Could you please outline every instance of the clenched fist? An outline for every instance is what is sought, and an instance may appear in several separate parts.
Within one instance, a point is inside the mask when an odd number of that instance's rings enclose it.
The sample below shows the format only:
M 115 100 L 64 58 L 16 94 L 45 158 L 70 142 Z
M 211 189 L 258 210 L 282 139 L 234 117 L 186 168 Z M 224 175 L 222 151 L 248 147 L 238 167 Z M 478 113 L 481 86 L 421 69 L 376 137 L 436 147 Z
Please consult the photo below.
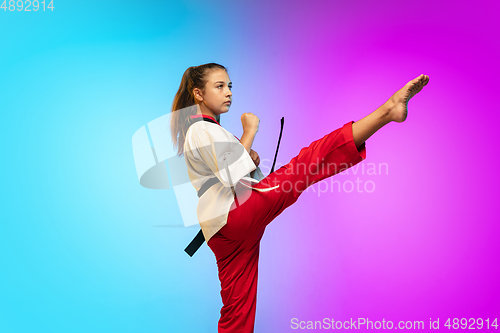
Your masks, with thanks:
M 243 131 L 248 133 L 252 133 L 254 134 L 258 132 L 258 128 L 259 126 L 260 120 L 257 116 L 252 113 L 243 113 L 241 117 L 242 127 L 243 125 Z

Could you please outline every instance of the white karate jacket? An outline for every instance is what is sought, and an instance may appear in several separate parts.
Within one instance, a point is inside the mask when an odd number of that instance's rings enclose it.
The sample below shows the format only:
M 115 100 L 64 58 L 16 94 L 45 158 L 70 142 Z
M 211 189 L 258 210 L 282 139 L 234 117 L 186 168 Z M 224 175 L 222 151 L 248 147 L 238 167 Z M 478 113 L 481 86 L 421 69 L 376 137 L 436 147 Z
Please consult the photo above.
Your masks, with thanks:
M 245 148 L 236 137 L 219 124 L 206 121 L 199 121 L 194 123 L 188 128 L 184 145 L 184 155 L 190 180 L 196 191 L 199 191 L 203 184 L 210 178 L 216 176 L 220 181 L 208 189 L 199 199 L 197 209 L 198 218 L 206 243 L 226 224 L 230 208 L 235 199 L 231 187 L 239 183 L 258 191 L 263 192 L 269 191 L 279 187 L 279 185 L 267 188 L 255 188 L 251 186 L 264 178 L 260 168 L 256 166 Z M 217 122 L 213 117 L 206 115 L 197 115 L 192 117 L 207 117 Z M 255 170 L 253 178 L 249 174 Z

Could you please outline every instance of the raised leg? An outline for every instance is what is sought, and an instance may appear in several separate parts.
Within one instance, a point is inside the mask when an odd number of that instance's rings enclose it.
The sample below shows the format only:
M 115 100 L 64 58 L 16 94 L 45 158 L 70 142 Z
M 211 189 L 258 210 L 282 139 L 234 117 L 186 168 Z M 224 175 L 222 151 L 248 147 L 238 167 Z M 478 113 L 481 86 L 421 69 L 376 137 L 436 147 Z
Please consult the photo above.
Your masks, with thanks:
M 429 77 L 423 74 L 408 82 L 404 87 L 399 90 L 381 106 L 371 113 L 360 120 L 352 124 L 353 136 L 356 147 L 359 148 L 365 141 L 386 124 L 393 121 L 400 123 L 405 121 L 407 117 L 407 111 L 408 101 L 424 87 L 429 81 Z
M 392 121 L 389 118 L 390 109 L 390 105 L 386 102 L 381 106 L 371 113 L 360 120 L 353 123 L 352 126 L 353 136 L 356 147 L 358 148 L 371 136 L 377 131 L 385 125 Z

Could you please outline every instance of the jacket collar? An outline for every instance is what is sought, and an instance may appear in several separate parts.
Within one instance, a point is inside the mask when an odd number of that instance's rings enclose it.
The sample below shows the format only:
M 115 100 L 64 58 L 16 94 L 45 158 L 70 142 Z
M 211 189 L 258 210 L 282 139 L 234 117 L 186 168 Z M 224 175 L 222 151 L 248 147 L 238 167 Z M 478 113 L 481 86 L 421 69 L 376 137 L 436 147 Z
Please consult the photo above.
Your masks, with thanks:
M 190 115 L 190 118 L 194 121 L 206 121 L 218 124 L 220 126 L 221 126 L 217 120 L 213 117 L 209 115 L 201 114 L 198 114 L 194 115 Z
M 198 114 L 196 115 L 190 115 L 190 121 L 191 119 L 189 126 L 195 123 L 195 122 L 202 121 L 210 122 L 218 125 L 222 127 L 217 121 L 214 117 L 208 115 L 202 114 Z M 236 136 L 233 134 L 234 137 L 239 141 L 240 139 Z

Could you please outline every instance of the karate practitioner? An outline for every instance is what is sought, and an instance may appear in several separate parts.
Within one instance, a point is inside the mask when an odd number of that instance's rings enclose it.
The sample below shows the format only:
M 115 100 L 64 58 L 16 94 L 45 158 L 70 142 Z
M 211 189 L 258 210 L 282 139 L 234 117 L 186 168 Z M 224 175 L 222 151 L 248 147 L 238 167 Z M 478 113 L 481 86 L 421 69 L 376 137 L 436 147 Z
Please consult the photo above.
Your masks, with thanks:
M 290 162 L 264 177 L 258 166 L 260 162 L 259 156 L 251 147 L 259 127 L 259 119 L 254 113 L 244 113 L 241 117 L 243 133 L 239 140 L 220 125 L 220 115 L 228 112 L 232 101 L 231 82 L 225 67 L 214 62 L 189 68 L 185 72 L 172 106 L 171 131 L 173 142 L 177 147 L 179 156 L 184 155 L 190 179 L 199 196 L 197 211 L 203 237 L 216 257 L 223 305 L 218 324 L 218 332 L 245 333 L 253 332 L 256 312 L 259 249 L 260 241 L 267 225 L 289 206 L 296 202 L 301 193 L 310 186 L 355 165 L 366 158 L 365 141 L 386 124 L 406 121 L 408 101 L 428 83 L 429 77 L 423 74 L 410 81 L 388 99 L 383 105 L 358 121 L 350 121 L 303 148 Z

